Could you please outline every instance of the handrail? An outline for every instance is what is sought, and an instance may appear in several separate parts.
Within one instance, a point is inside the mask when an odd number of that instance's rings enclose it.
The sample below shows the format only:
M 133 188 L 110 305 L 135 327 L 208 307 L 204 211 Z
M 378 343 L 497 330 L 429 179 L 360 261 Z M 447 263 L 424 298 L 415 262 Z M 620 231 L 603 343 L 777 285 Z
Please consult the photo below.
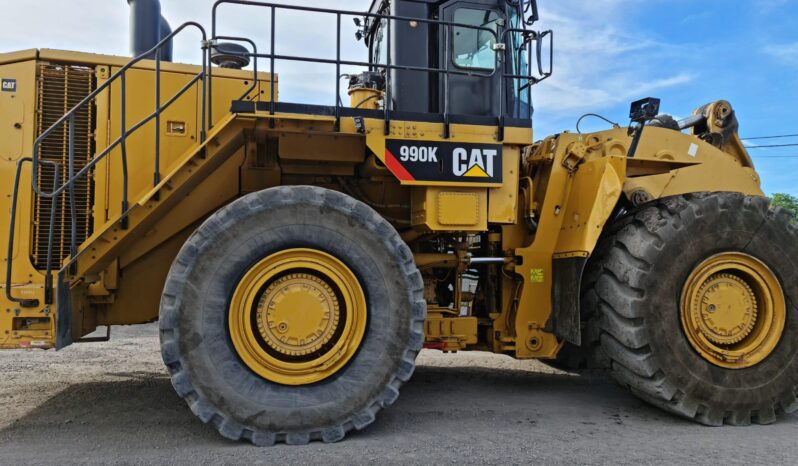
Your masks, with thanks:
M 12 293 L 12 275 L 13 265 L 14 243 L 16 231 L 16 215 L 18 199 L 18 195 L 22 169 L 23 165 L 32 161 L 32 157 L 25 157 L 18 160 L 13 184 L 12 197 L 12 202 L 10 212 L 9 230 L 5 284 L 5 293 L 8 301 L 20 304 L 24 307 L 36 307 L 40 303 L 35 299 L 15 298 Z M 54 219 L 57 208 L 57 197 L 51 202 L 51 220 L 49 224 L 49 239 L 47 253 L 47 266 L 48 270 L 45 280 L 45 304 L 52 304 L 52 273 L 50 269 L 52 258 L 52 250 L 54 234 Z M 59 184 L 60 170 L 60 164 L 46 160 L 41 163 L 48 165 L 52 165 L 54 172 L 54 189 Z
M 499 42 L 499 33 L 495 30 L 484 26 L 433 19 L 388 15 L 368 12 L 279 4 L 249 0 L 217 0 L 214 4 L 212 10 L 211 43 L 227 36 L 217 36 L 218 27 L 218 9 L 225 4 L 232 4 L 268 8 L 270 12 L 270 53 L 258 53 L 256 49 L 252 54 L 233 54 L 253 58 L 256 65 L 259 58 L 268 59 L 270 63 L 270 74 L 275 75 L 275 64 L 277 60 L 336 65 L 335 130 L 339 130 L 341 109 L 340 96 L 340 86 L 341 66 L 349 66 L 366 67 L 370 69 L 381 69 L 386 71 L 385 102 L 384 114 L 386 135 L 390 133 L 391 110 L 393 106 L 390 71 L 413 71 L 444 75 L 445 85 L 448 89 L 449 76 L 457 75 L 489 78 L 496 75 L 501 65 L 500 54 L 496 54 L 493 70 L 484 73 L 480 71 L 452 69 L 448 66 L 452 52 L 449 39 L 451 28 L 461 28 L 484 32 L 493 36 L 495 44 Z M 334 15 L 336 19 L 336 55 L 334 59 L 277 54 L 275 47 L 276 35 L 276 14 L 278 10 L 298 11 Z M 397 65 L 392 63 L 392 22 L 420 23 L 443 27 L 446 40 L 444 61 L 446 65 L 442 68 L 417 66 Z M 386 20 L 387 34 L 387 63 L 366 62 L 341 59 L 341 22 L 343 16 L 358 18 L 369 18 Z M 444 133 L 448 138 L 449 128 L 449 92 L 444 95 L 444 118 L 445 126 Z M 277 108 L 273 85 L 271 91 L 269 111 L 271 115 L 275 114 Z M 498 122 L 502 125 L 504 115 L 498 115 Z M 213 82 L 211 78 L 209 84 L 211 94 Z
M 12 201 L 6 273 L 6 296 L 9 301 L 18 303 L 24 307 L 35 307 L 39 305 L 38 299 L 15 298 L 11 291 L 17 208 L 22 167 L 26 163 L 32 163 L 31 178 L 32 191 L 41 198 L 52 199 L 50 216 L 45 277 L 45 304 L 52 304 L 53 294 L 53 266 L 54 226 L 59 196 L 68 190 L 70 209 L 70 256 L 75 257 L 77 253 L 77 220 L 74 191 L 74 185 L 80 178 L 84 177 L 116 148 L 121 147 L 123 186 L 121 217 L 122 227 L 127 228 L 128 203 L 127 138 L 152 120 L 156 119 L 154 163 L 154 187 L 160 183 L 160 115 L 197 83 L 201 81 L 201 115 L 200 144 L 204 143 L 207 133 L 207 102 L 209 55 L 207 33 L 203 26 L 195 22 L 185 22 L 149 50 L 135 57 L 112 75 L 101 85 L 78 103 L 38 136 L 33 145 L 33 156 L 24 158 L 18 162 L 15 175 Z M 121 135 L 75 173 L 75 115 L 119 80 L 121 88 Z M 190 27 L 199 30 L 202 37 L 202 66 L 200 72 L 165 103 L 161 104 L 161 50 L 183 31 Z M 155 65 L 156 105 L 152 113 L 129 128 L 126 121 L 127 87 L 126 72 L 141 61 L 155 55 Z M 66 123 L 68 139 L 67 181 L 60 182 L 62 166 L 52 160 L 40 159 L 40 147 L 44 141 Z M 52 165 L 54 172 L 53 189 L 49 192 L 39 185 L 39 165 Z
M 124 84 L 126 72 L 141 61 L 158 52 L 177 35 L 189 26 L 199 29 L 202 35 L 203 48 L 207 42 L 207 33 L 203 26 L 195 22 L 186 22 L 171 33 L 149 50 L 134 58 L 121 68 L 99 87 L 71 109 L 39 136 L 33 144 L 33 175 L 32 182 L 33 188 L 37 195 L 48 198 L 60 195 L 69 185 L 73 184 L 75 180 L 84 176 L 101 160 L 106 156 L 129 135 L 156 117 L 157 110 L 131 128 L 123 128 L 122 135 L 100 154 L 94 157 L 91 162 L 69 180 L 65 181 L 58 190 L 49 193 L 42 191 L 38 185 L 38 178 L 39 150 L 41 143 L 66 122 L 72 120 L 77 112 L 94 100 L 119 78 L 122 85 L 122 117 L 124 122 L 125 112 L 126 89 Z M 165 105 L 160 107 L 161 112 L 170 105 L 201 79 L 203 80 L 203 101 L 207 97 L 204 92 L 207 79 L 207 69 L 206 54 L 203 52 L 203 62 L 202 71 L 193 79 L 172 99 Z M 205 130 L 205 117 L 203 104 L 203 134 Z M 70 145 L 75 142 L 71 138 Z
M 219 39 L 245 41 L 249 42 L 253 49 L 252 53 L 232 53 L 237 56 L 253 58 L 256 70 L 258 59 L 268 59 L 271 76 L 275 74 L 275 61 L 288 61 L 336 65 L 335 130 L 339 131 L 342 104 L 340 100 L 341 86 L 341 66 L 365 67 L 385 71 L 385 99 L 384 114 L 386 136 L 390 131 L 390 123 L 394 102 L 392 98 L 391 71 L 423 72 L 443 76 L 443 106 L 444 136 L 449 137 L 450 107 L 449 82 L 451 76 L 491 77 L 500 72 L 499 87 L 500 101 L 497 118 L 499 130 L 499 140 L 503 140 L 506 114 L 505 105 L 511 98 L 505 86 L 505 80 L 526 82 L 510 88 L 515 94 L 513 109 L 518 116 L 531 119 L 533 109 L 532 105 L 531 86 L 551 76 L 553 69 L 553 31 L 536 32 L 527 28 L 528 22 L 522 21 L 520 27 L 502 25 L 497 29 L 444 20 L 325 8 L 280 4 L 251 0 L 216 0 L 212 9 L 211 43 L 215 44 Z M 295 11 L 335 15 L 336 47 L 335 58 L 325 58 L 280 54 L 275 51 L 277 18 L 277 10 Z M 521 38 L 514 46 L 519 58 L 517 64 L 506 64 L 501 53 L 497 53 L 494 68 L 488 72 L 451 67 L 450 63 L 454 52 L 450 35 L 453 28 L 461 28 L 483 32 L 492 36 L 497 44 L 507 45 L 507 41 L 515 35 Z M 404 65 L 393 63 L 392 25 L 396 22 L 433 25 L 442 29 L 444 37 L 444 57 L 437 67 Z M 388 50 L 386 64 L 367 61 L 341 60 L 341 21 L 343 16 L 373 20 L 385 20 L 387 29 L 386 46 Z M 258 53 L 255 43 L 250 40 L 218 35 L 218 10 L 226 4 L 262 7 L 270 10 L 271 36 L 269 53 Z M 542 63 L 542 50 L 543 40 L 548 37 L 551 44 L 548 70 L 544 71 Z M 269 108 L 269 113 L 274 116 L 276 109 L 275 93 L 272 85 Z M 529 55 L 523 68 L 521 58 L 525 52 Z M 537 61 L 538 76 L 533 73 L 533 64 Z M 526 90 L 527 96 L 526 102 L 520 97 Z M 533 41 L 537 54 L 533 57 Z M 212 78 L 209 83 L 212 94 Z M 257 80 L 257 72 L 252 80 Z

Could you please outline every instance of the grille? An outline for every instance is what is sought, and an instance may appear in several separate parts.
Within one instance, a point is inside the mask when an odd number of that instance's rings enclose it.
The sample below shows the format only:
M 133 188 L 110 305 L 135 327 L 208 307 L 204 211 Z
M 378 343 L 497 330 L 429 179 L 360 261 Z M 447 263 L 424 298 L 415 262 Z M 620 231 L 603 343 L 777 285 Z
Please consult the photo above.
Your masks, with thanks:
M 94 70 L 87 67 L 51 64 L 41 64 L 39 71 L 38 88 L 37 137 L 51 127 L 54 123 L 91 93 L 95 87 Z M 94 134 L 96 113 L 93 102 L 75 113 L 74 146 L 74 174 L 89 163 L 95 151 Z M 72 210 L 67 190 L 59 197 L 54 218 L 53 268 L 57 268 L 70 254 Z M 74 183 L 74 203 L 76 222 L 76 245 L 82 244 L 92 233 L 91 207 L 93 203 L 93 172 Z M 52 199 L 36 197 L 34 204 L 34 240 L 32 246 L 32 254 L 35 266 L 39 269 L 46 269 L 49 231 L 51 218 Z M 57 162 L 60 167 L 59 181 L 62 185 L 68 178 L 69 135 L 68 125 L 64 124 L 51 133 L 40 145 L 39 157 L 43 160 Z M 55 171 L 51 165 L 39 165 L 39 186 L 46 192 L 53 191 Z

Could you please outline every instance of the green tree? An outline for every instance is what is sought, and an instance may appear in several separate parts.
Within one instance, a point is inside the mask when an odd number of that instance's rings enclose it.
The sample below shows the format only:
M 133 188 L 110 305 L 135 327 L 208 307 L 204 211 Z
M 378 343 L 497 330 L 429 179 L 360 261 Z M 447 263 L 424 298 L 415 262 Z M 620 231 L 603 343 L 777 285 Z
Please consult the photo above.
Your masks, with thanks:
M 775 206 L 779 206 L 785 208 L 789 210 L 793 213 L 793 218 L 798 222 L 798 197 L 793 196 L 788 194 L 779 193 L 772 196 L 772 204 Z

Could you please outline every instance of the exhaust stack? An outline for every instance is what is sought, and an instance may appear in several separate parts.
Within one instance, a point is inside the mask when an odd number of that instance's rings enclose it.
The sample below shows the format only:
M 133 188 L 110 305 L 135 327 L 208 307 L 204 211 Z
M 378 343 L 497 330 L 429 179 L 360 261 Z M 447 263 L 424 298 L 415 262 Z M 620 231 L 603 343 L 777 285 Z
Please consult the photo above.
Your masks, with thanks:
M 161 5 L 159 0 L 127 0 L 130 7 L 130 41 L 131 53 L 135 58 L 151 49 L 172 32 L 169 22 L 161 15 Z M 161 49 L 161 60 L 172 62 L 173 53 L 171 41 Z M 154 54 L 148 57 L 154 59 Z

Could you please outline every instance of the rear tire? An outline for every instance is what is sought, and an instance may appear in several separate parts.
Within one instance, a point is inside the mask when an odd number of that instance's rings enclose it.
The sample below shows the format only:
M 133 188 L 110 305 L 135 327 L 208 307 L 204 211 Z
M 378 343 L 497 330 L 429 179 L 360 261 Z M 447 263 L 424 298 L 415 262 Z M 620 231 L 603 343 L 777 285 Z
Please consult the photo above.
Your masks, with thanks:
M 663 409 L 706 425 L 772 423 L 779 412 L 792 413 L 798 409 L 798 308 L 798 229 L 785 210 L 769 208 L 767 199 L 728 193 L 683 195 L 655 202 L 635 212 L 613 236 L 599 269 L 600 275 L 593 288 L 598 299 L 598 328 L 602 353 L 610 359 L 612 377 L 642 399 Z M 783 295 L 785 323 L 775 346 L 764 358 L 752 365 L 738 362 L 736 368 L 725 367 L 697 349 L 688 337 L 687 325 L 682 321 L 686 283 L 700 264 L 719 254 L 744 254 L 766 265 L 779 283 Z
M 204 423 L 212 423 L 224 437 L 234 440 L 245 439 L 259 446 L 277 443 L 304 444 L 316 440 L 338 442 L 352 429 L 363 429 L 374 421 L 377 412 L 397 400 L 400 386 L 412 376 L 417 355 L 423 345 L 423 324 L 426 312 L 422 280 L 411 253 L 394 228 L 369 207 L 343 194 L 315 187 L 280 187 L 245 196 L 214 214 L 189 238 L 177 257 L 168 276 L 161 303 L 160 331 L 162 355 L 175 389 Z M 229 317 L 235 306 L 231 298 L 258 261 L 299 247 L 322 251 L 346 265 L 361 283 L 367 311 L 366 327 L 355 353 L 337 372 L 313 383 L 278 384 L 256 373 L 232 341 Z

